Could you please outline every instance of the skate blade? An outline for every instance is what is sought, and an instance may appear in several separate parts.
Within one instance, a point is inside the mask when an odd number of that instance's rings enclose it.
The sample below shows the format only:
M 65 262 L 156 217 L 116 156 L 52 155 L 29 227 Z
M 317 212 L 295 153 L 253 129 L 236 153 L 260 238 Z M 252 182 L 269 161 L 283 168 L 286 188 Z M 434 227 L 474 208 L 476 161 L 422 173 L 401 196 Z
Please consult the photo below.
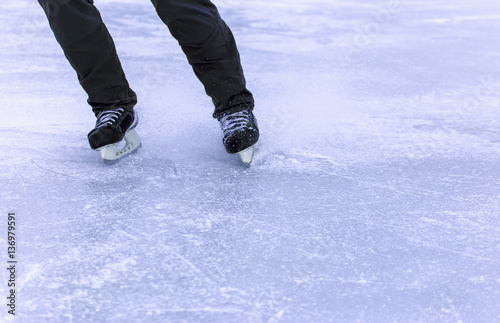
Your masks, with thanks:
M 125 145 L 123 148 L 119 149 L 119 143 L 114 144 L 103 147 L 97 150 L 100 152 L 101 157 L 106 164 L 111 165 L 116 163 L 123 157 L 129 154 L 137 152 L 137 149 L 142 146 L 141 140 L 136 130 L 135 129 L 131 129 L 124 135 Z
M 238 153 L 243 163 L 248 165 L 251 164 L 251 163 L 253 159 L 255 147 L 253 146 L 250 147 Z

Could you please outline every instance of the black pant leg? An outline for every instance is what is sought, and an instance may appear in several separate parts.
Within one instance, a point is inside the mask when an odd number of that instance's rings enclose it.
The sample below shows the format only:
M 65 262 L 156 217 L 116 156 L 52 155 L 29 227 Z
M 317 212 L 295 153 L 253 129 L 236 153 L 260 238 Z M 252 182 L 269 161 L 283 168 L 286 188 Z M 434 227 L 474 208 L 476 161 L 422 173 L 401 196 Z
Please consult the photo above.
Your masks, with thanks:
M 108 108 L 118 106 L 131 110 L 137 102 L 136 94 L 130 89 L 117 54 L 114 43 L 100 16 L 99 12 L 93 5 L 93 0 L 39 0 L 40 4 L 46 13 L 50 26 L 66 57 L 76 72 L 81 85 L 88 95 L 88 102 L 92 107 L 95 114 Z
M 215 107 L 214 117 L 219 118 L 228 113 L 245 108 L 252 111 L 254 103 L 252 94 L 247 90 L 239 55 L 234 38 L 229 28 L 221 18 L 215 5 L 207 0 L 152 0 L 159 16 L 168 27 L 171 33 L 177 40 L 197 76 L 204 86 L 206 92 L 213 100 Z

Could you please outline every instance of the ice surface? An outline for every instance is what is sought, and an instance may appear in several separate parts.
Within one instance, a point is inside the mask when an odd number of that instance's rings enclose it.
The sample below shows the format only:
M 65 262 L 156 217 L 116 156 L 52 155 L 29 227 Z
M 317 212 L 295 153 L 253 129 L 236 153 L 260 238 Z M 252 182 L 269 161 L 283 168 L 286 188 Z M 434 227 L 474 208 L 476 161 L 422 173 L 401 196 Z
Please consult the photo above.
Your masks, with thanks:
M 177 46 L 147 0 L 95 1 L 114 38 L 130 83 L 139 95 L 141 151 L 111 167 L 103 164 L 98 153 L 89 149 L 86 136 L 95 121 L 71 68 L 65 60 L 36 1 L 18 0 L 0 2 L 0 96 L 2 103 L 0 122 L 0 211 L 18 213 L 18 322 L 500 322 L 500 91 L 500 4 L 497 0 L 467 1 L 290 0 L 268 1 L 218 0 L 216 4 L 237 38 L 250 90 L 254 92 L 262 140 L 251 169 L 223 150 L 218 123 L 211 118 L 212 107 Z M 2 217 L 1 249 L 2 268 L 6 263 L 6 219 Z M 0 296 L 7 297 L 7 270 L 0 271 Z M 15 321 L 2 305 L 0 322 Z

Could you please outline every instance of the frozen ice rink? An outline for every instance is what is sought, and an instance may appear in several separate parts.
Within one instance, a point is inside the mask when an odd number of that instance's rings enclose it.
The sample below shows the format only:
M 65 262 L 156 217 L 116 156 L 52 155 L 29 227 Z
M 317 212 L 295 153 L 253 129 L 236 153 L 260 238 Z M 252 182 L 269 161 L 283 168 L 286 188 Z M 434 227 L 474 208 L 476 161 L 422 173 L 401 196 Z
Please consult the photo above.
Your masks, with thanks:
M 97 153 L 89 148 L 86 136 L 96 122 L 74 73 L 59 49 L 37 0 L 0 1 L 0 146 L 0 267 L 0 322 L 500 322 L 500 2 L 496 0 L 395 0 L 214 0 L 237 40 L 249 89 L 254 93 L 261 134 L 260 148 L 250 169 L 224 150 L 218 123 L 211 117 L 212 105 L 176 43 L 147 0 L 94 0 L 114 39 L 131 87 L 138 93 L 142 150 L 113 166 L 104 165 Z M 16 317 L 7 314 L 7 212 L 17 212 Z

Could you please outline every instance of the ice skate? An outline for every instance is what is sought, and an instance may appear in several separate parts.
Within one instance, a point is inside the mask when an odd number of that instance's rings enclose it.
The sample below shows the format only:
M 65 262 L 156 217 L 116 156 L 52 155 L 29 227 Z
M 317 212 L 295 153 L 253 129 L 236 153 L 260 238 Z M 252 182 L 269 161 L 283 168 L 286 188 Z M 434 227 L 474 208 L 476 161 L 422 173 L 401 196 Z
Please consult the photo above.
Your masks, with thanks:
M 259 138 L 259 132 L 256 118 L 251 111 L 243 110 L 225 116 L 219 119 L 223 133 L 223 143 L 228 153 L 233 154 L 238 153 L 243 163 L 248 164 L 252 163 L 255 147 L 255 145 Z
M 106 164 L 114 164 L 121 158 L 131 153 L 137 152 L 137 148 L 141 147 L 141 140 L 135 128 L 138 123 L 138 119 L 134 111 L 128 111 L 122 108 L 115 108 L 109 110 L 103 111 L 98 114 L 95 128 L 88 134 L 89 143 L 91 148 L 100 152 L 101 157 Z M 121 144 L 122 140 L 126 141 L 123 146 Z

